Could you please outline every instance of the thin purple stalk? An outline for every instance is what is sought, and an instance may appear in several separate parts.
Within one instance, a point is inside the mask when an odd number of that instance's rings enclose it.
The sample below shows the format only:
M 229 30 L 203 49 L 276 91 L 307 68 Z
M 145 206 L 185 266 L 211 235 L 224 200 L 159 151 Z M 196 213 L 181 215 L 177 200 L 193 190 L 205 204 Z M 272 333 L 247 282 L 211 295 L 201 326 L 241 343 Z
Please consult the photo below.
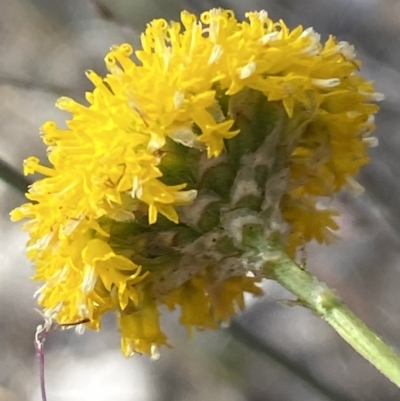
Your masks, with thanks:
M 47 401 L 46 389 L 45 382 L 45 360 L 44 347 L 44 343 L 51 329 L 51 326 L 45 324 L 43 325 L 39 325 L 36 332 L 35 337 L 35 344 L 36 354 L 38 358 L 39 364 L 40 386 L 41 391 L 42 401 Z
M 62 324 L 60 325 L 52 323 L 52 319 L 45 319 L 44 324 L 38 326 L 36 330 L 34 343 L 39 363 L 40 387 L 41 391 L 42 401 L 47 401 L 46 389 L 45 382 L 45 361 L 44 344 L 51 331 L 61 330 L 66 329 L 82 324 L 90 322 L 91 319 L 85 318 L 77 322 Z

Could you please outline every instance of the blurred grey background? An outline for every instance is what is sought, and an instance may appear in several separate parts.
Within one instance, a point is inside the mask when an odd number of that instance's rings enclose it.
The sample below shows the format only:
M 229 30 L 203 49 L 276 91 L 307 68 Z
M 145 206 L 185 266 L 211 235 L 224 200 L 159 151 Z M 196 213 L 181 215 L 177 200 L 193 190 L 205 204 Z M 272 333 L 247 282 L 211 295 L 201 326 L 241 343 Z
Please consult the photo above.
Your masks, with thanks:
M 18 224 L 9 223 L 8 212 L 24 201 L 22 193 L 27 183 L 21 176 L 22 160 L 32 154 L 44 157 L 45 151 L 38 134 L 38 127 L 49 118 L 61 122 L 67 117 L 53 106 L 55 101 L 62 94 L 81 100 L 91 85 L 83 73 L 88 68 L 105 73 L 103 59 L 111 44 L 126 42 L 138 44 L 138 35 L 152 18 L 178 19 L 182 9 L 198 12 L 218 6 L 234 9 L 240 19 L 247 10 L 267 10 L 273 19 L 284 19 L 291 28 L 299 24 L 314 27 L 325 39 L 329 33 L 354 44 L 359 58 L 363 60 L 362 74 L 376 82 L 376 89 L 387 95 L 377 119 L 377 134 L 381 145 L 371 150 L 372 161 L 360 174 L 359 179 L 366 189 L 361 198 L 342 193 L 334 203 L 341 211 L 341 239 L 331 246 L 311 245 L 308 250 L 308 268 L 337 291 L 353 310 L 400 351 L 400 183 L 398 179 L 400 162 L 400 0 L 79 0 L 0 0 L 0 218 L 0 401 L 40 400 L 38 367 L 33 344 L 34 329 L 41 321 L 32 297 L 37 285 L 29 281 L 33 270 L 24 256 L 25 235 Z M 196 333 L 192 340 L 188 340 L 184 329 L 175 324 L 177 315 L 166 313 L 163 318 L 174 349 L 163 349 L 158 362 L 138 356 L 126 361 L 119 352 L 119 337 L 112 318 L 106 319 L 101 333 L 88 332 L 80 337 L 72 331 L 53 333 L 45 344 L 48 401 L 108 400 L 129 401 L 193 401 L 208 400 L 231 401 L 257 401 L 400 400 L 400 390 L 383 378 L 336 335 L 328 326 L 300 307 L 289 307 L 282 301 L 293 298 L 273 282 L 265 282 L 265 298 L 248 300 L 249 307 L 233 321 L 230 327 L 216 332 Z

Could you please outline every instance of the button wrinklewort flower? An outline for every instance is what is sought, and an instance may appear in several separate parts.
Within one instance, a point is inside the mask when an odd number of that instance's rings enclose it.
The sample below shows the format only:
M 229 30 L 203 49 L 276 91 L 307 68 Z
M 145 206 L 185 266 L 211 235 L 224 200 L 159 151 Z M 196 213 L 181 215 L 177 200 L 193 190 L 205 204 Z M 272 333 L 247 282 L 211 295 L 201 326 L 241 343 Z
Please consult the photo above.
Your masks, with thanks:
M 180 321 L 189 330 L 215 328 L 244 307 L 244 293 L 262 295 L 260 284 L 265 263 L 274 258 L 274 244 L 280 243 L 293 258 L 308 241 L 328 242 L 338 227 L 334 220 L 337 211 L 322 208 L 319 199 L 333 195 L 344 187 L 358 191 L 360 187 L 352 177 L 368 160 L 366 149 L 377 141 L 370 136 L 380 95 L 358 73 L 359 65 L 353 47 L 330 36 L 323 45 L 314 29 L 289 29 L 283 21 L 273 22 L 265 11 L 246 13 L 247 21 L 239 22 L 231 10 L 214 9 L 197 17 L 182 11 L 180 23 L 160 19 L 150 22 L 141 37 L 142 49 L 134 51 L 130 45 L 113 46 L 104 60 L 109 72 L 104 79 L 92 71 L 85 72 L 95 89 L 86 95 L 87 106 L 65 97 L 57 100 L 57 107 L 72 114 L 64 128 L 48 121 L 42 128 L 43 141 L 48 147 L 48 167 L 32 156 L 24 164 L 25 174 L 39 173 L 46 176 L 32 185 L 27 196 L 30 201 L 12 212 L 12 220 L 28 219 L 24 226 L 30 236 L 26 252 L 37 268 L 34 279 L 43 283 L 36 295 L 45 316 L 63 325 L 83 321 L 87 328 L 99 329 L 103 313 L 116 311 L 122 338 L 122 352 L 127 356 L 137 353 L 157 354 L 159 346 L 169 344 L 159 324 L 160 306 L 181 310 Z M 252 239 L 256 228 L 265 248 L 263 253 Z

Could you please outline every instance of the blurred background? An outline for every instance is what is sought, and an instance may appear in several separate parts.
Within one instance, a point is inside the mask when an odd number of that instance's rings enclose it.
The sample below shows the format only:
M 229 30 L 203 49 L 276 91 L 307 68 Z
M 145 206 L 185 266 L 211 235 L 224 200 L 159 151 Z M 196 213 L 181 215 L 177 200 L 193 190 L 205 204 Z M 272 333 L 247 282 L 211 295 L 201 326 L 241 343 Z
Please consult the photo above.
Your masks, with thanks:
M 82 102 L 85 90 L 91 90 L 91 85 L 83 73 L 88 68 L 105 74 L 103 58 L 111 45 L 128 41 L 137 45 L 138 35 L 152 18 L 178 19 L 181 9 L 197 12 L 217 6 L 234 9 L 240 19 L 246 11 L 265 9 L 273 19 L 284 19 L 291 28 L 299 24 L 314 27 L 325 39 L 328 33 L 354 44 L 359 58 L 363 60 L 362 74 L 376 82 L 376 88 L 386 96 L 377 119 L 377 134 L 381 146 L 370 150 L 372 161 L 358 177 L 366 191 L 360 198 L 341 193 L 334 205 L 341 210 L 341 239 L 331 246 L 311 245 L 308 249 L 308 269 L 336 290 L 354 311 L 400 351 L 400 183 L 398 179 L 400 165 L 400 0 L 73 0 L 0 0 L 0 247 L 0 401 L 40 401 L 38 365 L 33 344 L 35 328 L 41 321 L 32 297 L 37 285 L 29 281 L 33 269 L 24 256 L 25 235 L 18 224 L 10 224 L 8 214 L 11 209 L 21 204 L 28 181 L 21 175 L 23 159 L 32 154 L 44 157 L 45 150 L 38 133 L 39 126 L 48 119 L 63 122 L 67 116 L 54 107 L 55 100 L 64 94 Z M 290 307 L 284 301 L 293 298 L 273 282 L 264 282 L 265 296 L 260 299 L 248 299 L 248 308 L 227 327 L 217 332 L 196 333 L 192 340 L 188 340 L 185 330 L 174 323 L 178 317 L 171 313 L 164 314 L 164 323 L 174 349 L 163 349 L 157 362 L 140 355 L 126 361 L 119 352 L 119 336 L 111 316 L 100 333 L 86 332 L 82 337 L 71 331 L 53 333 L 45 344 L 48 401 L 112 400 L 125 401 L 193 401 L 208 400 L 231 401 L 317 401 L 336 400 L 347 401 L 400 400 L 400 390 L 383 378 L 336 335 L 328 326 L 300 307 Z

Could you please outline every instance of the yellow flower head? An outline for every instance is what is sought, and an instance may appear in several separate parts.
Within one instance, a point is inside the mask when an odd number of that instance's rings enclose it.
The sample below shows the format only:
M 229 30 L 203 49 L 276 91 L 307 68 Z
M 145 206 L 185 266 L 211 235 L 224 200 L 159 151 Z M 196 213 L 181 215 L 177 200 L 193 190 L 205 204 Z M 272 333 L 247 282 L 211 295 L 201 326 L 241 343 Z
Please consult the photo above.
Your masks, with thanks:
M 374 129 L 373 116 L 378 107 L 371 103 L 379 98 L 371 84 L 357 74 L 359 66 L 352 46 L 331 36 L 323 45 L 315 30 L 298 27 L 290 31 L 283 21 L 273 22 L 265 11 L 246 13 L 247 21 L 239 22 L 231 10 L 214 9 L 197 17 L 182 11 L 181 23 L 152 20 L 141 37 L 142 49 L 134 52 L 130 45 L 113 46 L 104 60 L 109 72 L 104 79 L 91 70 L 86 73 L 95 89 L 86 95 L 87 106 L 68 98 L 58 99 L 57 107 L 72 114 L 63 129 L 50 121 L 42 126 L 43 141 L 48 147 L 49 166 L 42 165 L 36 157 L 27 158 L 24 167 L 26 174 L 39 173 L 46 176 L 32 185 L 27 196 L 30 202 L 12 211 L 12 220 L 28 218 L 25 228 L 30 235 L 26 253 L 36 266 L 35 279 L 44 282 L 38 292 L 38 301 L 47 316 L 62 324 L 84 321 L 89 328 L 99 329 L 103 313 L 116 310 L 122 336 L 122 349 L 125 355 L 143 352 L 156 355 L 158 345 L 168 344 L 159 322 L 159 305 L 181 308 L 181 323 L 188 328 L 214 328 L 244 306 L 243 293 L 262 294 L 258 284 L 273 244 L 280 242 L 293 256 L 299 247 L 312 240 L 324 242 L 337 227 L 332 218 L 337 212 L 316 207 L 319 197 L 330 197 L 345 185 L 354 185 L 353 175 L 368 161 L 366 150 L 375 140 L 367 135 Z

